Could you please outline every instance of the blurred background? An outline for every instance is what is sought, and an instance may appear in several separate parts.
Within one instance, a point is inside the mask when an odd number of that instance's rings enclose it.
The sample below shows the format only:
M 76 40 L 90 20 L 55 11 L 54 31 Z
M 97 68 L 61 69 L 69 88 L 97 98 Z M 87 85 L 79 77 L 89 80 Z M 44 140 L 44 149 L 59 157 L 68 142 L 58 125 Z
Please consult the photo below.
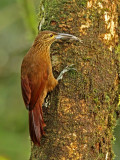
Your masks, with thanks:
M 28 160 L 30 153 L 30 146 L 28 130 L 28 113 L 24 106 L 21 94 L 20 77 L 20 68 L 23 57 L 25 55 L 32 44 L 35 36 L 37 35 L 38 17 L 39 6 L 40 0 L 0 0 L 0 160 Z
M 23 57 L 25 55 L 32 44 L 37 33 L 37 28 L 39 19 L 38 15 L 39 11 L 40 0 L 1 0 L 0 3 L 0 160 L 28 160 L 30 155 L 30 142 L 28 130 L 28 113 L 24 106 L 21 94 L 20 77 L 20 68 Z M 118 125 L 115 130 L 115 134 L 116 140 L 113 146 L 114 150 L 117 155 L 116 160 L 120 160 L 120 125 Z

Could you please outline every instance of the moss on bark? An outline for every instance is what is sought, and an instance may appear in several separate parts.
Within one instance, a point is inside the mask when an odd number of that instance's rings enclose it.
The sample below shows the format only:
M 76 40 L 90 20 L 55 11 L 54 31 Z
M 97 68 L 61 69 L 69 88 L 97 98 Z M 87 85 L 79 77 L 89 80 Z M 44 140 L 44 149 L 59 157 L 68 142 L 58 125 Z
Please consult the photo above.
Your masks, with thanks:
M 107 26 L 107 24 L 104 18 L 106 11 L 110 17 L 114 16 L 114 23 L 117 23 L 116 1 L 111 2 L 110 0 L 107 2 L 101 1 L 101 8 L 99 2 L 100 1 L 94 1 L 64 0 L 52 0 L 50 1 L 46 0 L 42 1 L 45 9 L 45 22 L 41 29 L 52 30 L 62 32 L 70 33 L 82 38 L 84 43 L 80 44 L 79 42 L 64 42 L 54 43 L 51 49 L 51 56 L 53 65 L 53 69 L 56 76 L 67 65 L 74 64 L 78 72 L 72 71 L 65 74 L 63 79 L 51 94 L 51 104 L 47 109 L 43 108 L 44 112 L 44 118 L 47 125 L 45 129 L 46 135 L 41 140 L 41 144 L 40 149 L 32 144 L 31 159 L 42 160 L 78 160 L 91 160 L 95 159 L 100 160 L 111 160 L 113 157 L 112 147 L 113 133 L 113 129 L 116 123 L 116 119 L 115 112 L 117 109 L 116 101 L 115 100 L 118 87 L 118 67 L 116 63 L 117 55 L 113 52 L 117 41 L 117 34 L 115 31 L 110 40 L 104 38 L 105 34 L 111 34 L 111 30 Z M 113 13 L 111 10 L 110 5 L 114 8 Z

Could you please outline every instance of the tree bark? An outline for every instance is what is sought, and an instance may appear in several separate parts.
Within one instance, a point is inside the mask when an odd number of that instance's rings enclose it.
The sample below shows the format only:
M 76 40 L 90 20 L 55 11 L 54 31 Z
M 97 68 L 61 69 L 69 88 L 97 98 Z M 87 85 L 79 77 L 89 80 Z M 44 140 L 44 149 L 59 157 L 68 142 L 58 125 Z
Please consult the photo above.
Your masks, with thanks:
M 51 56 L 55 78 L 66 65 L 74 64 L 77 71 L 70 71 L 64 75 L 63 80 L 61 80 L 56 88 L 51 94 L 51 105 L 47 108 L 43 108 L 45 121 L 46 125 L 45 130 L 45 135 L 41 140 L 41 146 L 37 147 L 32 144 L 31 151 L 31 160 L 104 160 L 112 160 L 114 155 L 112 149 L 113 133 L 113 129 L 116 123 L 115 111 L 117 110 L 116 97 L 118 86 L 118 73 L 117 56 L 115 53 L 115 48 L 118 41 L 118 36 L 116 30 L 118 24 L 117 5 L 117 0 L 49 0 L 43 0 L 41 3 L 42 9 L 40 9 L 40 20 L 42 20 L 42 30 L 53 30 L 53 31 L 69 33 L 79 37 L 83 40 L 83 43 L 75 42 L 64 42 L 54 43 L 51 48 Z

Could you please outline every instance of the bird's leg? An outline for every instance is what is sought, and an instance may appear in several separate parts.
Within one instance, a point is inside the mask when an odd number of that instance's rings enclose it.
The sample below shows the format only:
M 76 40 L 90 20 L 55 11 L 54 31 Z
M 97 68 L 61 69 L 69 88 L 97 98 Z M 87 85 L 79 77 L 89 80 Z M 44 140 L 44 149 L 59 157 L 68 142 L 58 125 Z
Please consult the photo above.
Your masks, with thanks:
M 74 64 L 69 65 L 71 66 L 66 66 L 60 74 L 57 79 L 57 81 L 61 80 L 63 77 L 64 73 L 69 72 L 67 71 L 73 70 L 77 71 L 74 67 L 73 69 Z M 44 102 L 42 106 L 47 108 L 50 104 L 50 92 L 51 94 L 50 90 L 47 94 L 47 95 L 44 100 Z
M 65 73 L 71 70 L 73 70 L 77 71 L 74 67 L 73 69 L 74 64 L 69 65 L 71 66 L 66 66 L 57 78 L 58 81 L 62 79 L 64 74 Z

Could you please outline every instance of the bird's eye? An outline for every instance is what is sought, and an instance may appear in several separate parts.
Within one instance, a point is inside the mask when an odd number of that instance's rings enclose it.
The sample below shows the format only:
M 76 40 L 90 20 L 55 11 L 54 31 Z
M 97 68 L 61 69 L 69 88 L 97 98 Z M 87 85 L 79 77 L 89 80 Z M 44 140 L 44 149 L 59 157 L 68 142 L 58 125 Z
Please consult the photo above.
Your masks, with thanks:
M 50 37 L 53 37 L 53 34 L 50 34 Z

